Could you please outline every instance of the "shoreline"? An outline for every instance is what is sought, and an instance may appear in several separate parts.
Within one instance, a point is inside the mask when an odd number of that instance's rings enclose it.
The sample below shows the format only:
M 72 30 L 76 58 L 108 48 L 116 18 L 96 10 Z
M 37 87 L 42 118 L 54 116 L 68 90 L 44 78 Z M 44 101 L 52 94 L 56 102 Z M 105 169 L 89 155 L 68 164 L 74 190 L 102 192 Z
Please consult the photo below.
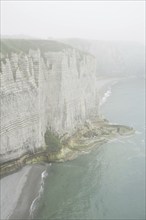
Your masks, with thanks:
M 30 213 L 30 209 L 33 203 L 38 196 L 41 188 L 41 182 L 42 184 L 41 178 L 42 172 L 44 172 L 46 168 L 49 164 L 45 164 L 46 160 L 46 156 L 42 153 L 37 157 L 41 157 L 42 161 L 35 158 L 32 158 L 36 164 L 32 164 L 28 161 L 30 165 L 24 164 L 24 167 L 20 168 L 20 170 L 14 173 L 4 177 L 0 178 L 1 191 L 3 191 L 3 195 L 1 198 L 1 211 L 2 209 L 1 218 L 4 219 L 31 219 Z M 98 141 L 95 141 L 96 137 L 92 136 L 90 137 L 89 133 L 90 129 L 95 130 L 91 123 L 87 124 L 82 127 L 80 131 L 80 136 L 87 134 L 87 137 L 82 140 L 82 136 L 78 138 L 75 134 L 67 144 L 71 142 L 70 147 L 68 148 L 63 148 L 58 157 L 52 157 L 52 160 L 46 162 L 63 162 L 67 160 L 72 160 L 81 154 L 89 152 L 93 149 L 95 145 L 99 146 L 107 142 L 115 136 L 107 138 L 101 134 L 101 139 L 98 138 Z M 105 78 L 107 79 L 102 79 L 102 84 L 100 80 L 99 81 L 100 86 L 99 91 L 99 97 L 102 100 L 109 86 L 111 87 L 118 79 L 114 78 L 114 79 Z M 77 145 L 83 141 L 82 145 L 86 147 L 80 146 L 77 150 Z M 107 123 L 108 126 L 106 128 L 109 126 L 109 123 L 105 121 L 105 125 Z M 38 164 L 43 162 L 44 160 L 44 164 Z M 97 121 L 98 124 L 101 121 Z M 102 122 L 105 120 L 104 118 Z M 76 133 L 78 134 L 78 130 Z M 88 128 L 87 130 L 86 125 Z M 96 121 L 95 124 L 96 127 Z
M 48 156 L 45 155 L 45 148 L 41 147 L 43 148 L 38 149 L 38 151 L 33 154 L 26 153 L 22 155 L 18 158 L 14 159 L 10 161 L 7 161 L 1 164 L 0 165 L 0 179 L 4 177 L 12 174 L 22 169 L 24 166 L 37 163 L 53 162 L 51 158 L 51 160 L 48 160 Z M 98 77 L 97 80 L 96 84 L 98 88 L 98 97 L 99 105 L 97 106 L 100 118 L 101 117 L 102 117 L 100 110 L 102 100 L 109 86 L 112 87 L 112 85 L 120 79 L 113 77 Z M 47 155 L 47 152 L 46 153 Z
M 106 80 L 106 83 L 103 84 L 99 90 L 99 98 L 100 100 L 99 105 L 99 109 L 100 111 L 100 107 L 105 103 L 107 98 L 111 95 L 111 91 L 112 87 L 116 84 L 121 80 L 123 79 L 121 78 L 115 78 L 115 76 L 112 80 L 112 78 L 102 79 L 103 81 Z
M 37 164 L 29 166 L 26 166 L 19 171 L 15 173 L 5 177 L 0 180 L 1 190 L 1 204 L 0 202 L 1 216 L 0 214 L 1 219 L 31 219 L 29 211 L 32 204 L 35 198 L 36 198 L 41 187 L 41 176 L 42 172 L 46 170 L 47 166 Z

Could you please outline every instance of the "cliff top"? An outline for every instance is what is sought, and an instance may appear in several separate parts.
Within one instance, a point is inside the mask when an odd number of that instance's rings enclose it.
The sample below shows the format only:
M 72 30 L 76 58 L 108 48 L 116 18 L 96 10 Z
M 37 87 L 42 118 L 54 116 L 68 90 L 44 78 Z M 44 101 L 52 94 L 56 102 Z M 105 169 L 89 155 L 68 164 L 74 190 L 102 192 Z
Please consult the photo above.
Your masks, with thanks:
M 67 48 L 72 48 L 72 47 L 63 43 L 57 42 L 58 41 L 46 40 L 39 40 L 29 39 L 31 40 L 23 39 L 1 39 L 0 43 L 1 53 L 5 55 L 8 54 L 10 54 L 12 52 L 18 53 L 20 52 L 24 52 L 26 53 L 30 50 L 28 49 L 33 49 L 35 50 L 40 49 L 41 52 L 53 51 L 55 52 L 60 51 Z
M 83 54 L 93 56 L 91 57 L 95 57 L 93 55 L 89 53 L 73 47 L 70 45 L 68 45 L 68 44 L 53 40 L 49 40 L 33 39 L 1 39 L 0 42 L 0 50 L 1 54 L 5 55 L 9 55 L 12 53 L 19 53 L 21 52 L 28 53 L 30 49 L 35 50 L 39 49 L 42 53 L 50 51 L 51 52 L 57 52 L 61 51 L 65 49 L 73 49 L 73 48 Z

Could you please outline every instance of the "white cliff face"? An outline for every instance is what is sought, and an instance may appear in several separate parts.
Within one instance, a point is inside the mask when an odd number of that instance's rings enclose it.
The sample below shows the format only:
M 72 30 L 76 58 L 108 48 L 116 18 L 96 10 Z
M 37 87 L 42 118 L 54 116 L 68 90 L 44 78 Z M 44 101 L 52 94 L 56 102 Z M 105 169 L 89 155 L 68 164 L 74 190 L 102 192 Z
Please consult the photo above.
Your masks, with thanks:
M 3 162 L 20 157 L 22 155 L 26 152 L 34 152 L 46 145 L 45 144 L 44 136 L 47 129 L 49 129 L 53 132 L 62 135 L 66 133 L 70 134 L 76 130 L 79 125 L 92 116 L 97 115 L 97 105 L 98 103 L 96 83 L 96 66 L 95 58 L 88 54 L 83 53 L 77 50 L 68 48 L 60 51 L 52 52 L 40 52 L 40 50 L 34 50 L 30 49 L 28 53 L 13 53 L 8 57 L 2 56 L 0 79 L 1 79 L 1 148 L 0 161 Z

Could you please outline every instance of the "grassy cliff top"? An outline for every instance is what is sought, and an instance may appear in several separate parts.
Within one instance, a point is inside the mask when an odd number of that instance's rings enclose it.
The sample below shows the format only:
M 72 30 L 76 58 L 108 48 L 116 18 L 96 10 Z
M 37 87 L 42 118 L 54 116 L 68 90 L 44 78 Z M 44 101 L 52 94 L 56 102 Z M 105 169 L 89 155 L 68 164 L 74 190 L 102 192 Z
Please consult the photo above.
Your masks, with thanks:
M 10 54 L 12 52 L 18 53 L 20 52 L 24 52 L 26 53 L 30 50 L 28 49 L 33 49 L 35 50 L 40 49 L 41 52 L 56 51 L 60 51 L 67 48 L 72 48 L 72 47 L 63 43 L 57 42 L 58 41 L 47 40 L 27 39 L 1 39 L 0 44 L 0 50 L 2 54 L 7 55 L 5 54 Z
M 12 52 L 15 53 L 19 53 L 21 52 L 28 53 L 30 49 L 35 50 L 39 49 L 42 52 L 40 53 L 49 52 L 56 52 L 61 51 L 68 48 L 73 49 L 73 48 L 77 51 L 81 53 L 79 54 L 89 55 L 93 57 L 95 57 L 89 53 L 73 47 L 73 46 L 58 41 L 50 40 L 32 39 L 1 39 L 0 42 L 0 51 L 4 56 L 8 54 L 9 56 Z

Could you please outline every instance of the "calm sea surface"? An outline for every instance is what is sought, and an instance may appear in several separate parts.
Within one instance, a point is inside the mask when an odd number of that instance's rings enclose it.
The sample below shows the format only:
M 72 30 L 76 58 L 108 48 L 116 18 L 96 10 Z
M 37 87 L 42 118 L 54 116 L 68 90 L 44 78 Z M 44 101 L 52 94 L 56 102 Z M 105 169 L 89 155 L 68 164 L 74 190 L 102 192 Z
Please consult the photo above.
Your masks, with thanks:
M 48 175 L 45 180 L 44 191 L 43 195 L 39 202 L 39 207 L 35 216 L 35 218 L 44 219 L 122 219 L 145 219 L 145 138 L 144 133 L 145 129 L 144 94 L 144 79 L 133 78 L 121 81 L 112 87 L 111 94 L 103 105 L 101 111 L 110 122 L 133 126 L 137 132 L 135 135 L 129 137 L 118 139 L 94 149 L 91 153 L 82 155 L 75 160 L 50 166 L 47 171 Z

